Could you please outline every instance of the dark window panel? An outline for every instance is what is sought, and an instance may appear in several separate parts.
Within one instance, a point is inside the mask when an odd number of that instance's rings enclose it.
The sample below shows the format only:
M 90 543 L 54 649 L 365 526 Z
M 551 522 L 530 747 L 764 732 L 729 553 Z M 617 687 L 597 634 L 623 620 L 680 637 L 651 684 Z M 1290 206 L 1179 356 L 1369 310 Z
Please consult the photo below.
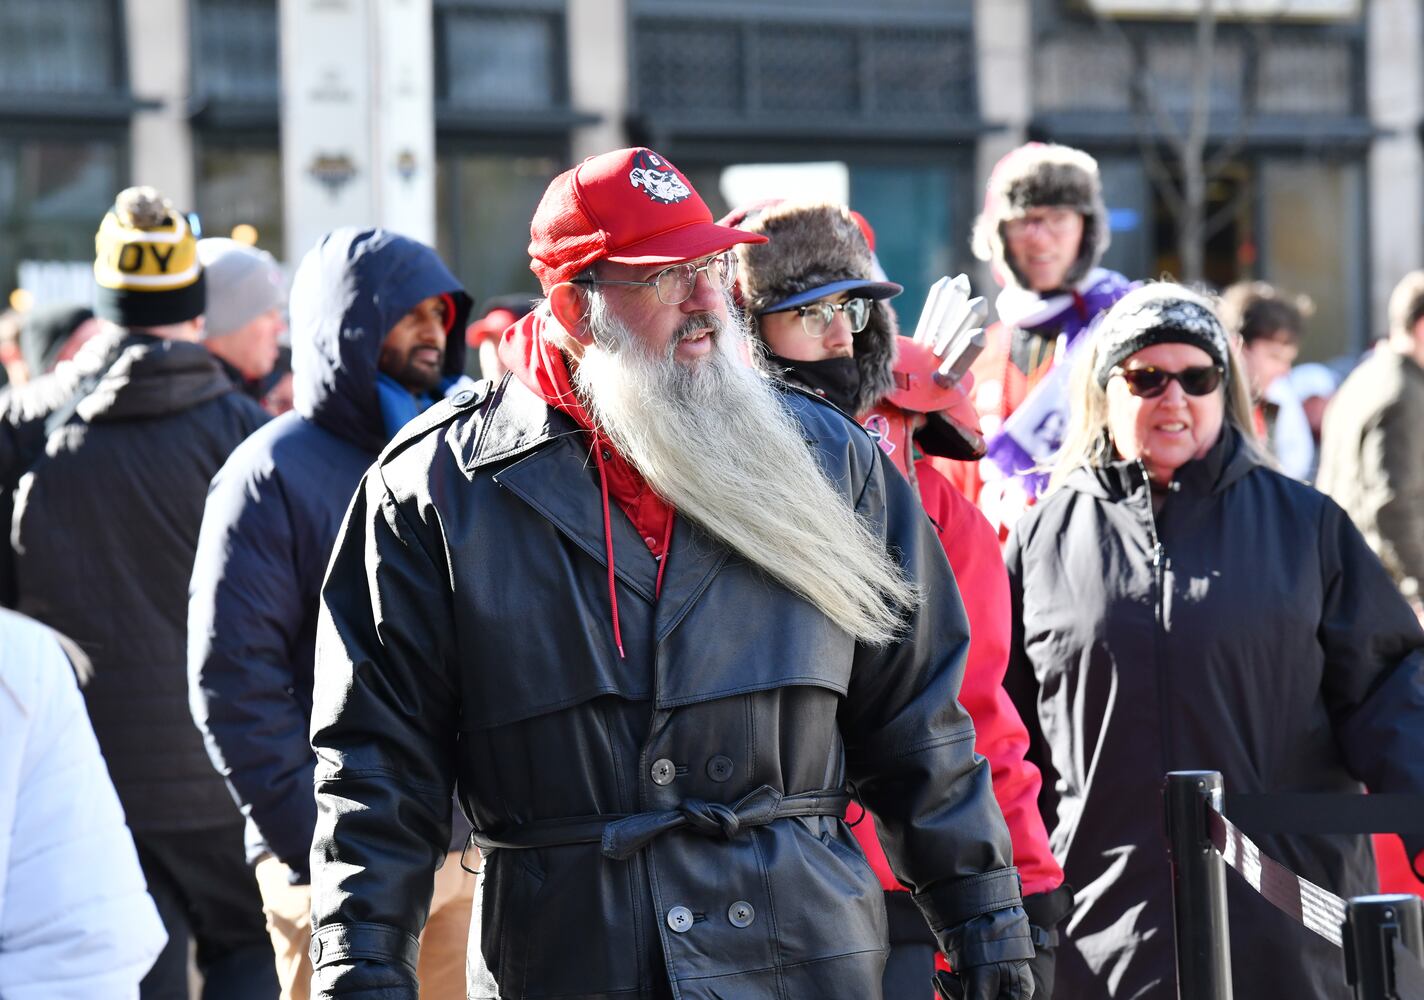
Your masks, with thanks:
M 3 0 L 0 4 L 0 92 L 48 94 L 79 94 L 107 92 L 120 85 L 114 0 Z
M 1296 35 L 1275 38 L 1260 52 L 1258 89 L 1260 111 L 1283 113 L 1322 113 L 1349 114 L 1355 112 L 1354 51 L 1347 42 L 1337 37 L 1316 37 Z
M 437 162 L 437 249 L 479 304 L 496 295 L 527 292 L 533 297 L 538 294 L 539 284 L 529 268 L 528 245 L 530 220 L 549 182 L 566 167 L 566 155 L 493 154 L 455 151 L 440 153 Z
M 1130 46 L 1124 41 L 1097 30 L 1068 29 L 1040 39 L 1035 60 L 1036 106 L 1043 111 L 1070 110 L 1093 110 L 1130 111 L 1132 104 L 1133 56 Z
M 7 291 L 16 285 L 16 270 L 21 260 L 92 262 L 95 231 L 122 182 L 122 145 L 118 140 L 25 138 L 0 137 L 0 289 Z
M 438 11 L 436 44 L 444 71 L 440 97 L 457 106 L 505 109 L 551 109 L 567 105 L 564 65 L 562 12 L 524 12 L 512 10 L 452 7 Z
M 1217 28 L 1210 85 L 1211 107 L 1216 113 L 1350 115 L 1361 114 L 1361 37 L 1356 27 L 1221 22 Z M 1098 110 L 1131 111 L 1139 60 L 1147 72 L 1141 78 L 1159 108 L 1179 114 L 1190 109 L 1195 58 L 1194 28 L 1185 24 L 1152 22 L 1096 24 L 1054 19 L 1041 24 L 1035 50 L 1035 105 L 1042 111 Z
M 889 29 L 877 31 L 869 40 L 873 62 L 872 87 L 873 110 L 879 115 L 894 116 L 959 112 L 975 106 L 975 56 L 971 34 L 964 32 Z
M 194 46 L 192 75 L 195 91 L 204 97 L 244 101 L 277 102 L 280 84 L 278 10 L 276 0 L 195 0 L 192 7 Z
M 947 116 L 973 116 L 977 110 L 974 51 L 970 28 L 928 24 L 918 26 L 812 22 L 808 20 L 677 18 L 647 15 L 636 18 L 634 49 L 638 110 L 651 115 L 698 113 L 780 121 L 794 115 L 799 122 L 853 123 L 914 122 L 941 125 Z
M 858 33 L 841 29 L 808 25 L 771 25 L 758 34 L 755 67 L 760 98 L 758 110 L 777 114 L 790 113 L 832 118 L 862 110 L 861 74 L 859 60 Z
M 648 20 L 638 24 L 636 43 L 639 103 L 644 111 L 740 113 L 745 106 L 742 28 L 732 23 Z
M 206 236 L 228 237 L 235 226 L 246 224 L 255 227 L 258 233 L 258 245 L 280 258 L 284 255 L 283 196 L 281 161 L 275 136 L 266 141 L 254 140 L 251 144 L 205 143 L 200 146 L 195 180 L 197 207 Z

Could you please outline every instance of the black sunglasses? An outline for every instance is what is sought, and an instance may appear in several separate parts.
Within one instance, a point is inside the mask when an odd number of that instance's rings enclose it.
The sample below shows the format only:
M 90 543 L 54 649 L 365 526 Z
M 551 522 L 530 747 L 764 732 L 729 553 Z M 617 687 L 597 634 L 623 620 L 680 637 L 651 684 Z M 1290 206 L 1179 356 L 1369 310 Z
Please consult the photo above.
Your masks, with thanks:
M 1152 398 L 1162 395 L 1173 380 L 1177 381 L 1187 395 L 1204 396 L 1213 392 L 1219 387 L 1224 376 L 1224 369 L 1220 366 L 1189 367 L 1177 372 L 1169 371 L 1150 366 L 1134 368 L 1120 368 L 1114 373 L 1122 377 L 1132 395 L 1145 398 Z

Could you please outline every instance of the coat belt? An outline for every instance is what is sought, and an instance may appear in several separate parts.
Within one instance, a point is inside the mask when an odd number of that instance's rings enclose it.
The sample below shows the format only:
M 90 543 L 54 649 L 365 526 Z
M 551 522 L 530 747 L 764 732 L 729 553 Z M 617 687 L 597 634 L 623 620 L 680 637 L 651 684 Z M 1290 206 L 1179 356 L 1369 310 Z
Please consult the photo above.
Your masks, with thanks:
M 471 832 L 471 841 L 482 849 L 530 849 L 599 842 L 603 856 L 616 860 L 626 860 L 661 835 L 683 828 L 704 836 L 731 839 L 744 829 L 767 825 L 781 818 L 813 816 L 843 816 L 851 797 L 842 789 L 824 789 L 787 795 L 765 784 L 731 805 L 690 798 L 673 809 L 632 814 L 607 814 L 536 821 L 512 827 L 495 834 L 477 830 Z

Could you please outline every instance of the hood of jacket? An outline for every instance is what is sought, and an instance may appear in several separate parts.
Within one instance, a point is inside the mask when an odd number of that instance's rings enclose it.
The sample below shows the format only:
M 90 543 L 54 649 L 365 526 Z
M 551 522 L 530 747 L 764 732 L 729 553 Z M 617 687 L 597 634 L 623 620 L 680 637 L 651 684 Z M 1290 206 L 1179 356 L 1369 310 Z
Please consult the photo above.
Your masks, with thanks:
M 449 295 L 454 303 L 454 315 L 445 350 L 443 373 L 449 377 L 463 373 L 465 354 L 463 331 L 474 302 L 431 247 L 383 229 L 345 228 L 328 233 L 304 258 L 294 279 L 290 299 L 294 407 L 304 418 L 372 452 L 378 452 L 387 441 L 376 382 L 380 349 L 388 332 L 411 309 L 429 296 Z
M 90 393 L 79 403 L 76 411 L 84 420 L 93 423 L 158 417 L 183 411 L 231 391 L 234 387 L 213 355 L 203 345 L 193 342 L 164 339 L 134 332 L 126 338 L 117 358 Z
M 1204 457 L 1185 463 L 1173 477 L 1172 490 L 1200 496 L 1219 493 L 1248 474 L 1260 464 L 1245 446 L 1238 431 L 1224 422 L 1220 437 Z M 1103 500 L 1116 501 L 1124 499 L 1137 491 L 1145 480 L 1144 468 L 1137 459 L 1116 461 L 1101 467 L 1082 467 L 1074 471 L 1064 482 L 1064 488 Z

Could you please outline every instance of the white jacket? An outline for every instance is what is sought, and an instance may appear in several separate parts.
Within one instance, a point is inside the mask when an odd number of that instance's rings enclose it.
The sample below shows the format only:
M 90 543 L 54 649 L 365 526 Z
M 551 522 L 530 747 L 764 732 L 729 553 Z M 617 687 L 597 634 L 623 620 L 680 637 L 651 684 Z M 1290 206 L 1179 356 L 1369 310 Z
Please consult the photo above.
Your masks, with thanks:
M 134 846 L 69 662 L 50 630 L 18 614 L 0 609 L 0 996 L 7 1000 L 69 1000 L 137 997 L 139 983 L 168 939 L 141 872 Z

